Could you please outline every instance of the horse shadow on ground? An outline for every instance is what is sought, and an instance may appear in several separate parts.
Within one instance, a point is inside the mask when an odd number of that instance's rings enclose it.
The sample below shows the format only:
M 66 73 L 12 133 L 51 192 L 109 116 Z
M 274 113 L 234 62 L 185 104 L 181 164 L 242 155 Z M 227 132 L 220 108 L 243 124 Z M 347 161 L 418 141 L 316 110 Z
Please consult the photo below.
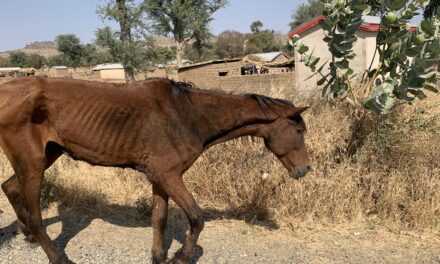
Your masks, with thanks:
M 145 200 L 140 210 L 139 206 L 129 206 L 110 204 L 105 201 L 98 207 L 102 210 L 66 207 L 61 204 L 57 206 L 58 215 L 42 220 L 45 227 L 61 222 L 62 227 L 61 231 L 57 237 L 52 240 L 56 246 L 64 252 L 69 242 L 78 234 L 85 229 L 96 219 L 100 219 L 108 223 L 122 227 L 151 227 L 151 203 Z M 268 215 L 269 212 L 267 207 L 258 208 L 247 206 L 244 208 L 231 208 L 223 210 L 209 208 L 204 210 L 205 221 L 210 221 L 223 219 L 232 220 L 243 220 L 250 225 L 257 225 L 271 230 L 280 228 L 274 220 L 258 220 L 258 217 L 252 212 L 258 211 L 260 215 Z M 187 235 L 186 233 L 189 226 L 188 221 L 183 211 L 179 208 L 171 205 L 168 212 L 168 225 L 166 231 L 166 236 L 165 245 L 166 249 L 170 249 L 173 240 L 176 240 L 183 245 Z M 15 220 L 5 227 L 0 226 L 0 246 L 9 241 L 18 234 L 17 222 Z M 203 248 L 198 246 L 191 263 L 197 263 L 198 259 L 203 255 Z

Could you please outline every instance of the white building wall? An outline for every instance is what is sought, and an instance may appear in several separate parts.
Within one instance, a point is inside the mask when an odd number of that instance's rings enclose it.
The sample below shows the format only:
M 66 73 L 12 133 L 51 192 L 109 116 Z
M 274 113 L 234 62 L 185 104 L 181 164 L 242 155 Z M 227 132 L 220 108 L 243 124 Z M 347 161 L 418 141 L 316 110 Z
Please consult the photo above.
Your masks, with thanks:
M 353 50 L 357 56 L 352 60 L 350 62 L 352 69 L 358 74 L 355 80 L 360 80 L 365 71 L 369 67 L 375 51 L 376 39 L 375 39 L 377 32 L 369 32 L 357 30 L 358 41 L 354 45 Z M 309 53 L 313 51 L 314 56 L 320 57 L 321 59 L 317 66 L 317 68 L 327 61 L 331 63 L 331 54 L 327 45 L 323 40 L 325 36 L 323 31 L 318 25 L 300 34 L 301 39 L 299 41 L 310 47 Z M 295 66 L 297 85 L 298 89 L 315 92 L 317 88 L 316 82 L 322 77 L 317 75 L 310 79 L 306 80 L 308 78 L 314 73 L 305 65 L 303 56 L 295 52 Z M 376 66 L 378 61 L 378 56 L 376 56 L 375 60 Z M 324 68 L 324 69 L 328 69 L 328 63 Z

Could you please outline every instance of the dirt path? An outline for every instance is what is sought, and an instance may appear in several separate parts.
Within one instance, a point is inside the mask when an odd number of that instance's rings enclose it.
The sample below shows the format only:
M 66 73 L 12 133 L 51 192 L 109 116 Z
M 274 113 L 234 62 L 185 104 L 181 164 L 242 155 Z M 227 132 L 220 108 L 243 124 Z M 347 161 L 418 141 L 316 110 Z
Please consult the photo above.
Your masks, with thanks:
M 440 239 L 439 235 L 398 234 L 377 226 L 342 227 L 322 228 L 310 230 L 295 231 L 285 228 L 272 229 L 258 225 L 251 225 L 239 220 L 209 220 L 201 236 L 197 253 L 197 263 L 440 263 Z M 115 207 L 113 212 L 90 212 L 81 214 L 53 207 L 44 211 L 43 217 L 49 233 L 59 247 L 64 248 L 71 259 L 77 263 L 150 263 L 150 251 L 152 231 L 148 221 L 136 219 L 136 212 L 131 209 Z M 15 225 L 13 212 L 2 193 L 0 199 L 0 207 L 4 212 L 0 214 L 0 226 L 3 230 L 0 236 L 0 263 L 48 263 L 47 258 L 40 247 L 33 248 L 25 242 L 21 234 L 14 236 Z M 182 213 L 172 213 L 168 233 L 168 244 L 172 243 L 170 250 L 170 255 L 178 249 L 185 236 Z

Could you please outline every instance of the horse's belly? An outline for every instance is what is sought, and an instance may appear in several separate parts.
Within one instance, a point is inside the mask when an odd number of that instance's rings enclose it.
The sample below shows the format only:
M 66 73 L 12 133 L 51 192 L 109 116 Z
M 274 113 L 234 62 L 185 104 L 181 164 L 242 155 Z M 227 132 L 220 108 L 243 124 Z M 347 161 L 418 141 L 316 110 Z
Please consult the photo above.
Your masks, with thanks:
M 72 118 L 67 118 L 59 122 L 56 129 L 64 147 L 68 151 L 70 155 L 87 161 L 91 163 L 108 166 L 137 162 L 139 154 L 143 149 L 141 136 L 143 133 L 140 118 L 136 118 L 132 111 L 118 107 L 110 106 L 103 109 L 98 109 L 82 117 L 75 116 Z

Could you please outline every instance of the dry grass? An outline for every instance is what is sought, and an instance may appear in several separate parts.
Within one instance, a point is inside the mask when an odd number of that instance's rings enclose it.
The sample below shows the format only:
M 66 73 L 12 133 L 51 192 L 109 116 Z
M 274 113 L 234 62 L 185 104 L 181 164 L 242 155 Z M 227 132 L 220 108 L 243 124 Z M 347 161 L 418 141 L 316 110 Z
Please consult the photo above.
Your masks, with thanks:
M 407 228 L 440 231 L 440 160 L 438 156 L 440 152 L 440 97 L 432 95 L 430 100 L 413 106 L 405 106 L 386 118 L 368 117 L 357 119 L 349 108 L 341 103 L 330 103 L 320 99 L 301 99 L 288 87 L 272 87 L 270 92 L 272 96 L 287 98 L 295 96 L 297 102 L 309 102 L 313 108 L 304 115 L 308 128 L 307 141 L 314 164 L 314 171 L 300 181 L 286 180 L 287 174 L 276 158 L 264 148 L 261 140 L 239 139 L 211 148 L 202 155 L 185 175 L 186 183 L 203 207 L 217 209 L 217 218 L 229 215 L 250 220 L 275 220 L 279 223 L 295 225 L 300 222 L 326 224 L 365 220 Z M 137 207 L 141 210 L 149 210 L 150 187 L 145 177 L 139 173 L 129 170 L 94 167 L 62 157 L 47 173 L 47 183 L 43 191 L 46 203 L 56 201 L 67 207 L 105 210 L 112 204 Z M 12 173 L 3 157 L 0 161 L 2 177 Z

